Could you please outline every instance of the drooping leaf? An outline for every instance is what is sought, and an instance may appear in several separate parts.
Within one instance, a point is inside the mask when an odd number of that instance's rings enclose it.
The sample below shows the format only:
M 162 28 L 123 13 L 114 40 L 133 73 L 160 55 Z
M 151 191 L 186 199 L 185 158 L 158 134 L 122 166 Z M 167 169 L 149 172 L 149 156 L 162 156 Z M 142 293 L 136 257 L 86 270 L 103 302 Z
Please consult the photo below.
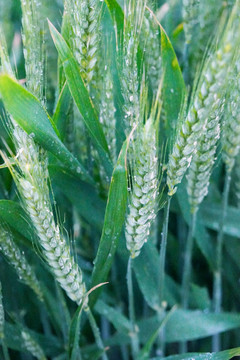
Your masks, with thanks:
M 86 180 L 92 182 L 92 180 L 83 166 L 68 150 L 58 137 L 53 127 L 53 123 L 46 111 L 36 97 L 20 85 L 13 79 L 7 75 L 0 75 L 0 91 L 4 105 L 13 118 L 28 134 L 32 134 L 36 142 L 37 142 L 44 148 L 49 151 L 61 161 L 74 173 L 78 176 L 82 176 Z
M 67 81 L 68 86 L 74 100 L 81 114 L 86 126 L 99 154 L 106 171 L 109 176 L 111 176 L 112 170 L 112 165 L 110 160 L 108 147 L 101 124 L 100 123 L 96 112 L 87 90 L 81 77 L 79 67 L 74 57 L 65 40 L 52 24 L 49 21 L 49 25 L 52 37 L 58 52 L 62 65 L 64 69 Z
M 127 177 L 126 160 L 128 141 L 126 140 L 123 145 L 116 165 L 114 169 L 111 181 L 105 215 L 103 229 L 95 261 L 92 278 L 92 287 L 106 280 L 111 267 L 115 253 L 117 249 L 118 243 L 125 217 L 127 202 Z M 100 290 L 96 290 L 91 298 L 92 304 L 95 302 Z
M 211 336 L 215 334 L 235 329 L 240 327 L 240 314 L 236 313 L 223 313 L 217 314 L 211 313 L 207 313 L 203 311 L 195 311 L 178 309 L 171 316 L 165 327 L 165 341 L 169 343 L 184 341 L 189 341 Z M 150 329 L 151 330 L 157 329 L 161 321 L 156 315 L 155 317 L 144 320 L 139 323 L 141 337 L 144 343 L 148 338 Z

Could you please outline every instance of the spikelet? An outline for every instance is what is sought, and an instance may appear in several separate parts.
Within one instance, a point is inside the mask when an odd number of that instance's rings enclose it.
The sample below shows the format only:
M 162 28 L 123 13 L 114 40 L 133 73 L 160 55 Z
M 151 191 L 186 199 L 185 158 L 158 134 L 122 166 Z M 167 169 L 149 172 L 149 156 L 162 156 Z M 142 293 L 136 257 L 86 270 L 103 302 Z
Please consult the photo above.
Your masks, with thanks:
M 30 352 L 31 355 L 35 357 L 39 360 L 47 360 L 43 350 L 37 342 L 26 330 L 22 330 L 21 332 L 21 336 L 23 341 L 23 344 L 27 351 Z
M 160 32 L 159 27 L 154 19 L 152 12 L 145 10 L 144 15 L 142 27 L 142 31 L 141 35 L 143 39 L 142 40 L 144 48 L 144 55 L 146 63 L 147 71 L 147 75 L 150 81 L 150 82 L 154 96 L 156 96 L 161 76 L 161 50 L 160 43 L 161 45 L 160 36 Z
M 5 320 L 3 304 L 2 299 L 2 286 L 0 282 L 0 339 L 1 341 L 4 337 L 4 324 Z
M 97 0 L 68 0 L 72 17 L 71 23 L 73 36 L 72 42 L 73 52 L 80 67 L 81 74 L 87 86 L 88 86 L 91 81 L 93 77 L 97 61 L 97 53 L 99 45 L 99 30 L 100 20 L 101 6 L 101 2 Z
M 10 264 L 15 270 L 20 280 L 31 288 L 35 293 L 40 300 L 43 301 L 43 295 L 41 290 L 40 285 L 32 268 L 27 261 L 25 257 L 23 252 L 21 252 L 17 245 L 14 243 L 11 233 L 4 230 L 1 225 L 0 230 L 0 251 L 6 258 Z
M 140 108 L 139 95 L 140 85 L 138 73 L 137 56 L 141 30 L 146 0 L 142 0 L 136 3 L 136 0 L 128 0 L 125 5 L 125 21 L 124 26 L 123 49 L 123 53 L 118 54 L 119 59 L 118 59 L 121 72 L 121 79 L 120 77 L 123 99 L 124 97 L 124 111 L 125 113 L 124 122 L 126 134 L 129 134 L 133 126 L 138 123 Z
M 227 74 L 228 70 L 232 63 L 234 57 L 235 51 L 238 46 L 240 37 L 240 25 L 238 18 L 240 11 L 239 1 L 237 1 L 220 44 L 217 51 L 211 54 L 203 69 L 201 77 L 185 120 L 179 129 L 173 149 L 169 159 L 167 174 L 167 182 L 169 190 L 169 195 L 172 196 L 177 190 L 176 186 L 180 183 L 191 161 L 193 155 L 196 150 L 198 141 L 207 122 L 220 108 L 222 99 L 223 89 L 226 84 Z
M 193 31 L 194 26 L 195 26 L 198 20 L 198 16 L 199 2 L 201 0 L 183 0 L 182 12 L 184 28 L 185 38 L 186 43 L 188 44 L 191 42 Z
M 106 65 L 104 69 L 103 80 L 100 104 L 100 108 L 99 119 L 103 126 L 103 130 L 107 141 L 109 150 L 113 163 L 116 163 L 117 158 L 116 139 L 116 120 L 115 113 L 116 111 L 114 102 L 113 85 L 113 81 L 110 66 Z
M 215 161 L 216 153 L 217 142 L 220 136 L 220 116 L 216 115 L 208 120 L 201 136 L 198 142 L 197 150 L 193 157 L 189 170 L 187 177 L 188 182 L 187 187 L 191 209 L 191 212 L 194 213 L 198 210 L 199 205 L 207 194 L 208 193 L 209 181 L 213 166 Z
M 131 180 L 132 184 L 129 199 L 129 209 L 125 226 L 125 230 L 126 244 L 132 258 L 134 258 L 138 256 L 142 247 L 147 240 L 149 235 L 151 224 L 156 215 L 157 209 L 158 181 L 158 176 L 159 172 L 158 165 L 156 127 L 154 122 L 154 118 L 151 114 L 145 124 L 139 126 L 139 130 L 133 143 L 131 149 L 132 162 L 131 171 Z
M 240 148 L 240 79 L 239 74 L 240 66 L 237 68 L 236 66 L 234 69 L 229 86 L 230 89 L 229 94 L 225 108 L 224 118 L 221 141 L 222 139 L 222 156 L 223 160 L 226 165 L 226 169 L 228 173 L 231 173 L 234 166 L 235 160 L 239 152 Z

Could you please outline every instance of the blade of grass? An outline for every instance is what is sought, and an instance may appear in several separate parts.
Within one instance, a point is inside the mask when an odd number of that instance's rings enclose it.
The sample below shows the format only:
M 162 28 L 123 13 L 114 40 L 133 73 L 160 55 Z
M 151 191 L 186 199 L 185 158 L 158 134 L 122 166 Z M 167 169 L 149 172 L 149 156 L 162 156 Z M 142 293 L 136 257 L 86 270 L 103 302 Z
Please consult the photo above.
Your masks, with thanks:
M 126 158 L 128 145 L 128 141 L 126 140 L 123 145 L 116 165 L 114 169 L 109 191 L 108 199 L 106 209 L 103 228 L 99 246 L 92 275 L 92 287 L 106 280 L 111 267 L 115 253 L 116 252 L 121 231 L 124 222 L 127 203 L 127 179 Z M 93 306 L 99 294 L 99 290 L 96 290 L 91 299 L 90 306 Z

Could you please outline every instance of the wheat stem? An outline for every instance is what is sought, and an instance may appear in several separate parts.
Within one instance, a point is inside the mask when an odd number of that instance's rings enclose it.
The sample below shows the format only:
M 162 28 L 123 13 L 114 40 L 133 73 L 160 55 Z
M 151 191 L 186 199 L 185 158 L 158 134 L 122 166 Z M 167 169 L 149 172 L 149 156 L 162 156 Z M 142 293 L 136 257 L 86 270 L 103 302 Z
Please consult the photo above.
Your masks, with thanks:
M 91 328 L 95 338 L 96 343 L 99 349 L 103 351 L 102 358 L 102 360 L 108 360 L 104 346 L 101 336 L 99 328 L 93 315 L 90 309 L 91 308 L 87 308 L 86 312 L 88 317 Z
M 227 172 L 225 176 L 224 188 L 223 192 L 222 209 L 221 216 L 219 225 L 219 229 L 217 237 L 216 262 L 216 268 L 214 274 L 213 297 L 213 307 L 214 313 L 221 313 L 222 297 L 222 255 L 223 251 L 224 229 L 224 224 L 228 205 L 228 201 L 231 179 L 231 173 Z M 212 350 L 215 352 L 220 351 L 221 345 L 220 334 L 215 334 L 212 339 Z
M 137 356 L 139 351 L 139 347 L 138 330 L 136 324 L 135 316 L 134 295 L 132 277 L 132 260 L 130 256 L 129 259 L 127 269 L 127 280 L 128 296 L 129 312 L 129 316 L 132 328 L 132 331 L 130 335 L 131 339 L 131 347 L 132 355 L 133 359 L 137 359 Z
M 11 360 L 10 357 L 8 349 L 5 343 L 5 340 L 2 340 L 2 346 L 4 358 L 4 360 Z
M 188 309 L 189 303 L 190 283 L 191 279 L 192 261 L 192 256 L 194 241 L 194 236 L 196 223 L 197 211 L 192 214 L 187 240 L 186 247 L 184 255 L 184 260 L 183 275 L 182 279 L 181 300 L 183 309 Z M 187 342 L 182 342 L 180 345 L 181 353 L 186 353 L 187 351 Z
M 162 306 L 162 302 L 164 301 L 164 293 L 165 273 L 165 267 L 166 255 L 167 241 L 168 231 L 169 217 L 170 209 L 171 197 L 169 196 L 167 201 L 167 205 L 165 207 L 164 212 L 164 216 L 162 232 L 161 241 L 160 251 L 159 262 L 159 290 L 160 302 L 160 306 Z

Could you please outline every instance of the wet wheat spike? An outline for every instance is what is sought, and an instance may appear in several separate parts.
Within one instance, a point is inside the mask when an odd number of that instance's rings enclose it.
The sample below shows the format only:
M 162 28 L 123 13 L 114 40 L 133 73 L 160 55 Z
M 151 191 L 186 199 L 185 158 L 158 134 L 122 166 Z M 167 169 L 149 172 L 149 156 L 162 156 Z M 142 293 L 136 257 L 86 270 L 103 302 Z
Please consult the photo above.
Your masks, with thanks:
M 128 215 L 126 220 L 125 235 L 128 249 L 130 252 L 132 259 L 138 256 L 142 247 L 148 238 L 151 224 L 156 215 L 156 202 L 158 190 L 158 166 L 156 145 L 156 129 L 151 118 L 146 121 L 146 123 L 139 133 L 139 138 L 133 143 L 133 162 L 131 170 L 132 172 L 132 188 L 130 194 Z
M 141 37 L 141 41 L 144 47 L 144 54 L 147 67 L 147 75 L 150 81 L 154 95 L 158 94 L 157 93 L 161 75 L 161 59 L 160 36 L 160 32 L 159 27 L 154 18 L 152 13 L 146 10 L 144 14 L 142 29 Z
M 217 142 L 220 136 L 220 132 L 219 115 L 215 115 L 212 119 L 209 119 L 198 143 L 197 150 L 193 157 L 187 178 L 188 182 L 187 188 L 192 214 L 198 210 L 198 207 L 204 198 L 208 193 L 209 181 L 213 166 L 215 161 L 216 153 Z
M 180 183 L 191 161 L 193 155 L 196 150 L 198 141 L 202 134 L 204 128 L 209 120 L 222 105 L 222 97 L 226 84 L 229 65 L 232 64 L 235 52 L 238 47 L 240 36 L 240 24 L 238 18 L 240 11 L 239 6 L 239 2 L 237 1 L 217 51 L 211 54 L 209 59 L 204 66 L 200 80 L 188 112 L 186 118 L 179 129 L 173 149 L 169 159 L 167 174 L 167 182 L 169 190 L 169 195 L 172 196 L 177 190 L 176 186 Z
M 116 111 L 114 103 L 113 85 L 113 81 L 110 68 L 109 66 L 106 66 L 104 70 L 103 83 L 101 96 L 100 107 L 100 121 L 103 125 L 104 134 L 105 134 L 109 149 L 112 159 L 113 163 L 115 163 L 117 159 L 116 138 L 116 122 L 115 113 Z
M 223 124 L 222 137 L 222 156 L 226 166 L 228 172 L 231 173 L 235 163 L 236 156 L 238 155 L 240 147 L 240 79 L 239 74 L 240 66 L 240 62 L 238 62 L 238 66 L 234 67 L 234 71 L 230 80 L 229 87 L 230 91 L 225 108 L 224 120 Z
M 79 64 L 80 68 L 81 74 L 87 85 L 91 82 L 94 72 L 96 66 L 97 58 L 97 53 L 99 45 L 99 29 L 100 17 L 101 3 L 97 0 L 70 0 L 69 3 L 71 7 L 72 20 L 71 23 L 73 34 L 73 51 L 76 58 Z

